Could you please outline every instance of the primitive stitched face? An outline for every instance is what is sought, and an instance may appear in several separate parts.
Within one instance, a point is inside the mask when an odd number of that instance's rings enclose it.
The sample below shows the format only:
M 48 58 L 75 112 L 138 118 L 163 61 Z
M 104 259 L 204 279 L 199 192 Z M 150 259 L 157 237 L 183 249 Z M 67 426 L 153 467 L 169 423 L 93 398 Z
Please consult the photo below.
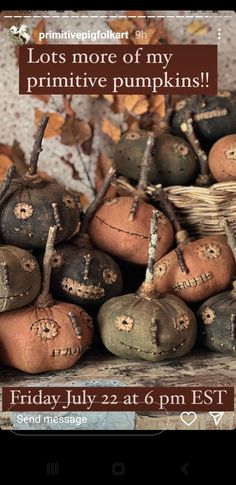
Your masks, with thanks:
M 58 228 L 56 244 L 61 242 L 73 234 L 78 224 L 80 215 L 80 210 L 76 198 L 67 192 L 56 183 L 41 181 L 41 183 L 34 186 L 29 181 L 29 187 L 21 186 L 6 199 L 2 206 L 0 221 L 0 237 L 3 242 L 7 244 L 11 244 L 28 249 L 44 248 L 46 244 L 49 227 L 56 224 Z
M 208 160 L 209 162 L 209 167 L 215 179 L 219 182 L 236 180 L 236 134 L 232 134 L 224 137 L 218 140 L 213 146 L 210 151 Z
M 178 261 L 175 249 L 162 258 L 155 264 L 154 279 L 156 289 L 161 292 L 169 292 L 174 293 L 189 302 L 199 301 L 223 290 L 227 288 L 230 283 L 235 272 L 236 266 L 232 252 L 228 245 L 225 236 L 203 237 L 180 248 L 186 265 L 189 271 L 188 273 L 182 271 Z
M 160 299 L 155 299 L 149 300 L 140 298 L 134 294 L 130 294 L 108 300 L 100 309 L 98 315 L 98 323 L 101 337 L 104 344 L 111 353 L 124 358 L 140 358 L 145 360 L 156 361 L 183 356 L 189 352 L 195 343 L 196 337 L 196 321 L 194 315 L 182 300 L 171 294 L 162 295 Z
M 200 337 L 203 345 L 214 351 L 236 355 L 236 299 L 231 295 L 231 291 L 227 291 L 212 297 L 202 304 L 198 310 L 197 316 L 200 327 Z
M 12 366 L 25 372 L 36 373 L 69 368 L 76 363 L 91 343 L 93 335 L 93 330 L 92 319 L 81 307 L 67 303 L 57 302 L 51 307 L 47 308 L 37 308 L 32 306 L 10 312 L 5 317 L 5 314 L 0 315 L 0 362 L 6 365 Z
M 37 296 L 41 287 L 41 275 L 38 263 L 31 253 L 19 248 L 12 246 L 2 246 L 0 249 L 0 313 L 22 307 L 32 302 Z
M 122 278 L 120 270 L 115 261 L 109 256 L 104 253 L 89 246 L 80 248 L 71 244 L 63 244 L 56 248 L 52 261 L 51 286 L 52 293 L 55 297 L 81 305 L 85 307 L 91 307 L 95 308 L 100 306 L 107 300 L 120 294 L 122 290 Z
M 176 104 L 175 111 L 172 120 L 172 125 L 175 131 L 179 134 L 181 133 L 180 126 L 183 121 L 183 118 L 187 111 L 193 113 L 194 124 L 201 139 L 206 142 L 211 146 L 215 141 L 224 136 L 235 133 L 236 105 L 236 91 L 220 91 L 217 96 L 194 96 L 181 101 Z
M 112 199 L 107 199 L 95 214 L 89 226 L 88 231 L 94 244 L 100 249 L 122 259 L 133 263 L 147 265 L 147 259 L 149 239 L 150 225 L 153 209 L 152 205 L 140 200 L 137 210 L 136 215 L 133 221 L 128 220 L 133 201 L 132 197 L 125 196 Z M 158 233 L 157 260 L 169 250 L 173 243 L 174 235 L 172 226 L 169 220 L 159 211 L 160 215 L 158 222 Z

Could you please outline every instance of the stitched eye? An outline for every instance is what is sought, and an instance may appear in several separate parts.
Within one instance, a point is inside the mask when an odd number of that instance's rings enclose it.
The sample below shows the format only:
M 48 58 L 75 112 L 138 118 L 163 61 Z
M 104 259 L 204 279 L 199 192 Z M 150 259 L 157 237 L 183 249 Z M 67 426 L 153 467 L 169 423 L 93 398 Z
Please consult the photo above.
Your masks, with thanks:
M 174 318 L 174 325 L 176 329 L 180 331 L 188 328 L 190 324 L 190 319 L 188 315 L 186 314 L 182 314 Z
M 197 251 L 197 255 L 207 260 L 213 260 L 218 258 L 219 257 L 220 257 L 222 250 L 220 246 L 218 244 L 214 243 L 207 243 L 209 244 L 205 244 L 198 247 Z
M 67 208 L 76 208 L 76 201 L 74 197 L 68 194 L 62 197 L 63 201 L 65 204 Z
M 201 316 L 203 321 L 205 325 L 209 325 L 213 323 L 216 317 L 215 311 L 211 308 L 209 307 L 207 307 L 202 311 Z
M 107 268 L 103 270 L 103 274 L 102 274 L 104 282 L 107 284 L 113 284 L 117 279 L 117 274 L 111 269 Z
M 16 217 L 16 218 L 24 220 L 27 219 L 32 216 L 33 212 L 33 208 L 32 205 L 25 203 L 19 203 L 15 206 L 14 211 L 14 213 Z
M 43 340 L 47 340 L 55 338 L 58 334 L 60 328 L 56 321 L 52 320 L 54 319 L 50 319 L 44 318 L 46 319 L 42 319 L 38 320 L 32 324 L 31 329 L 38 336 Z
M 122 331 L 129 332 L 133 329 L 134 324 L 134 320 L 133 318 L 129 316 L 122 315 L 118 317 L 117 317 L 115 321 L 115 326 L 118 330 Z
M 23 269 L 28 272 L 32 272 L 35 268 L 36 264 L 35 261 L 34 261 L 30 259 L 22 259 L 20 263 Z
M 54 251 L 52 261 L 52 266 L 53 268 L 57 267 L 61 267 L 64 263 L 65 262 L 64 255 L 56 252 L 57 251 Z
M 155 266 L 154 273 L 155 277 L 159 279 L 163 278 L 167 271 L 169 267 L 169 263 L 166 261 L 161 261 L 163 262 L 156 265 Z

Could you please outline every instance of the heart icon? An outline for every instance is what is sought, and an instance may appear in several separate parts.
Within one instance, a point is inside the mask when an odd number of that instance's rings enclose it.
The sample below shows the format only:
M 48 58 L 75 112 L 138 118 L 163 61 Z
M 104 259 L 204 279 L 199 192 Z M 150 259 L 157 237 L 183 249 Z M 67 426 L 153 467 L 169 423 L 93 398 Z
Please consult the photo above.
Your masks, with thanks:
M 195 412 L 188 412 L 186 411 L 181 413 L 180 418 L 187 426 L 191 426 L 195 421 L 197 418 L 197 416 Z

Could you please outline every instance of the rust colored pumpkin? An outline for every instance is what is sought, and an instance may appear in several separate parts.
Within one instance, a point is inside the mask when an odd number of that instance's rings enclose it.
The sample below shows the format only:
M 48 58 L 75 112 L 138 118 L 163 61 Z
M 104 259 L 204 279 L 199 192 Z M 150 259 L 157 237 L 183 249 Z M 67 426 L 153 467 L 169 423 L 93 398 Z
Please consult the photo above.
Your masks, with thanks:
M 9 178 L 5 192 L 1 199 L 0 228 L 0 237 L 3 243 L 21 247 L 25 249 L 45 248 L 49 227 L 56 224 L 58 228 L 57 238 L 56 243 L 59 243 L 72 236 L 78 226 L 80 217 L 80 207 L 78 198 L 71 194 L 55 182 L 37 173 L 37 167 L 38 157 L 41 150 L 41 143 L 43 134 L 49 117 L 43 117 L 39 125 L 31 158 L 29 171 L 22 178 L 14 179 Z
M 195 318 L 193 313 L 181 299 L 174 295 L 170 294 L 166 294 L 160 295 L 155 289 L 153 285 L 153 266 L 155 261 L 157 234 L 154 214 L 152 221 L 152 225 L 149 250 L 149 256 L 145 282 L 141 286 L 137 293 L 125 295 L 113 298 L 104 304 L 100 309 L 98 315 L 98 323 L 101 337 L 104 344 L 111 353 L 123 358 L 138 359 L 142 359 L 156 362 L 166 359 L 180 357 L 187 354 L 192 348 L 196 339 L 196 331 L 197 327 Z
M 53 242 L 56 236 L 56 227 L 50 228 L 44 263 L 44 276 L 42 290 L 34 305 L 17 310 L 10 311 L 6 314 L 0 315 L 0 362 L 29 373 L 38 373 L 53 370 L 67 369 L 76 363 L 86 350 L 91 343 L 93 334 L 92 318 L 81 308 L 70 303 L 54 302 L 48 292 L 50 276 L 50 267 L 53 254 Z
M 123 196 L 116 198 L 105 200 L 102 206 L 99 208 L 89 226 L 88 232 L 93 242 L 99 249 L 129 262 L 143 265 L 147 264 L 148 243 L 149 239 L 150 224 L 153 208 L 154 207 L 140 199 L 135 218 L 131 221 L 129 217 L 133 202 L 133 198 L 128 196 Z M 172 246 L 174 237 L 172 225 L 165 215 L 161 213 L 158 222 L 158 236 L 159 238 L 157 250 L 157 259 L 161 258 Z
M 156 289 L 161 292 L 171 292 L 190 302 L 200 301 L 226 289 L 230 283 L 235 272 L 236 266 L 232 252 L 228 245 L 225 236 L 210 236 L 202 238 L 179 247 L 179 249 L 174 250 L 167 254 L 156 263 L 154 275 Z M 186 266 L 187 271 L 184 271 L 179 263 L 177 251 L 181 251 L 182 256 Z
M 37 296 L 40 290 L 41 284 L 41 275 L 38 263 L 32 254 L 20 248 L 12 246 L 0 246 L 0 312 L 4 312 L 22 307 L 32 302 Z
M 236 134 L 232 134 L 224 137 L 218 140 L 212 147 L 209 153 L 209 167 L 214 177 L 218 182 L 222 182 L 227 181 L 236 180 Z

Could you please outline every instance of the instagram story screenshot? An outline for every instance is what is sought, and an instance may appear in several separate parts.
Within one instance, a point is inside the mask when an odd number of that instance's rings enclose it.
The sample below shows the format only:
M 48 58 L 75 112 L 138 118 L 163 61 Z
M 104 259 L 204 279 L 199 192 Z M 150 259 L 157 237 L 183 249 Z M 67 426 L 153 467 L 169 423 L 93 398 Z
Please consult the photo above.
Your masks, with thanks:
M 1 10 L 0 15 L 0 354 L 0 429 L 4 435 L 64 434 L 75 435 L 107 434 L 163 435 L 169 431 L 191 432 L 208 431 L 214 434 L 235 429 L 236 281 L 236 13 L 229 10 Z M 59 473 L 55 462 L 53 472 L 49 463 L 48 475 Z M 122 463 L 118 463 L 117 474 L 123 475 Z

